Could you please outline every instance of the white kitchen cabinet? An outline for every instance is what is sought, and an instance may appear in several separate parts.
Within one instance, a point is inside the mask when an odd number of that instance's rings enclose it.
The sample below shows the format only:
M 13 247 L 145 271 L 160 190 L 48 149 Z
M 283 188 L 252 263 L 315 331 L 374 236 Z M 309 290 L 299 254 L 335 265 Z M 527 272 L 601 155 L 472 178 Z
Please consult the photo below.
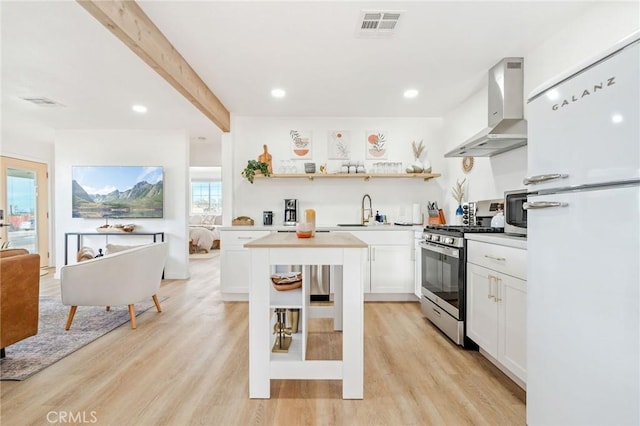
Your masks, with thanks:
M 374 245 L 370 247 L 370 269 L 371 293 L 413 293 L 415 285 L 414 278 L 414 250 L 413 246 L 401 245 Z
M 526 251 L 522 249 L 469 240 L 467 248 L 468 257 L 467 270 L 467 336 L 477 343 L 488 358 L 526 384 L 526 280 Z
M 268 235 L 271 231 L 246 229 L 248 230 L 220 230 L 220 237 L 221 256 L 220 287 L 223 300 L 227 301 L 238 300 L 248 300 L 248 296 L 250 280 L 250 255 L 248 249 L 244 249 L 244 244 L 258 238 Z
M 423 237 L 423 231 L 415 231 L 414 234 L 414 295 L 420 300 L 422 296 L 422 284 L 421 280 L 422 268 L 422 250 L 419 244 Z
M 364 275 L 365 279 L 364 291 L 366 300 L 384 301 L 415 300 L 415 265 L 414 232 L 410 230 L 379 231 L 375 230 L 368 230 L 364 231 L 348 231 L 369 245 L 368 264 Z
M 511 371 L 522 380 L 526 383 L 526 310 L 527 300 L 526 281 L 505 275 L 499 277 L 500 305 L 498 322 L 499 326 L 498 344 L 498 359 L 505 367 Z
M 467 319 L 466 324 L 467 336 L 469 337 L 492 356 L 497 358 L 498 336 L 498 308 L 496 302 L 493 298 L 493 289 L 495 285 L 495 279 L 496 273 L 486 268 L 473 264 L 467 263 Z

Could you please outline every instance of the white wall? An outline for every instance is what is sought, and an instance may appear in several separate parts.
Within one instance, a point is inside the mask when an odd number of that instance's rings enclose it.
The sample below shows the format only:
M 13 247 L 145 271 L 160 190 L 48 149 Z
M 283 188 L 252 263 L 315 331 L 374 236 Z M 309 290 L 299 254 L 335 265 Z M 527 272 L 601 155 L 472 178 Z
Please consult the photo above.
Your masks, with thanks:
M 189 164 L 192 166 L 200 167 L 221 166 L 221 145 L 220 136 L 214 140 L 213 138 L 204 140 L 192 139 L 190 143 L 190 159 Z
M 335 172 L 342 162 L 341 160 L 328 160 L 327 147 L 329 131 L 334 130 L 350 131 L 351 143 L 351 161 L 363 161 L 368 169 L 376 160 L 365 160 L 365 131 L 379 129 L 387 131 L 388 161 L 401 161 L 406 168 L 413 160 L 412 141 L 424 141 L 427 152 L 421 157 L 430 159 L 434 172 L 440 172 L 443 165 L 441 143 L 441 119 L 404 118 L 256 117 L 232 116 L 233 138 L 223 142 L 223 155 L 225 142 L 231 144 L 232 181 L 233 217 L 243 215 L 252 217 L 257 224 L 261 224 L 263 210 L 274 211 L 274 224 L 283 222 L 284 198 L 298 198 L 301 213 L 308 208 L 316 209 L 317 224 L 359 223 L 362 196 L 367 193 L 372 197 L 374 212 L 378 210 L 392 221 L 410 219 L 412 203 L 420 203 L 424 211 L 428 200 L 440 201 L 442 191 L 438 178 L 425 182 L 421 179 L 372 179 L 368 181 L 357 179 L 318 179 L 311 181 L 304 179 L 256 179 L 253 185 L 240 176 L 249 159 L 256 159 L 263 151 L 262 145 L 266 143 L 272 156 L 274 172 L 279 172 L 281 160 L 291 159 L 289 130 L 303 130 L 312 132 L 312 158 L 308 160 L 295 160 L 301 172 L 306 161 L 316 163 L 316 168 L 326 163 L 329 172 Z M 224 180 L 224 191 L 228 190 L 228 181 Z
M 72 166 L 83 165 L 115 165 L 162 166 L 164 170 L 164 219 L 135 219 L 126 222 L 136 224 L 136 230 L 143 232 L 165 232 L 165 241 L 169 241 L 169 257 L 165 270 L 165 278 L 188 278 L 188 237 L 187 226 L 188 214 L 189 172 L 188 168 L 189 146 L 187 135 L 181 131 L 147 131 L 125 130 L 118 131 L 100 130 L 70 130 L 57 132 L 55 143 L 56 203 L 55 202 L 56 264 L 58 270 L 64 263 L 64 236 L 65 232 L 94 231 L 96 227 L 105 223 L 101 220 L 71 218 L 71 198 Z M 130 245 L 150 242 L 150 237 L 130 237 L 109 237 L 109 243 Z M 95 249 L 104 248 L 105 236 L 85 237 L 84 244 Z M 70 253 L 72 257 L 75 252 L 75 240 L 70 237 L 69 244 L 74 246 Z
M 221 180 L 222 171 L 220 167 L 189 167 L 190 179 L 191 181 L 206 180 Z
M 640 7 L 638 2 L 594 2 L 593 6 L 575 20 L 568 22 L 553 35 L 533 50 L 520 53 L 524 58 L 524 93 L 525 103 L 529 93 L 534 89 L 557 74 L 582 62 L 640 27 Z M 465 200 L 470 201 L 503 197 L 503 191 L 523 187 L 522 181 L 527 173 L 527 148 L 524 147 L 488 158 L 475 157 L 475 165 L 472 171 L 465 175 L 461 167 L 462 158 L 448 158 L 444 160 L 441 182 L 446 189 L 446 211 L 448 220 L 452 219 L 456 204 L 451 195 L 450 189 L 458 179 L 467 178 L 468 185 Z M 444 116 L 443 140 L 445 152 L 455 147 L 471 136 L 487 126 L 487 86 L 470 96 L 466 101 Z M 495 58 L 496 63 L 502 58 Z
M 0 145 L 0 155 L 15 158 L 49 164 L 50 166 L 53 162 L 54 152 L 52 144 L 33 141 L 27 141 L 19 140 L 9 137 L 4 137 Z

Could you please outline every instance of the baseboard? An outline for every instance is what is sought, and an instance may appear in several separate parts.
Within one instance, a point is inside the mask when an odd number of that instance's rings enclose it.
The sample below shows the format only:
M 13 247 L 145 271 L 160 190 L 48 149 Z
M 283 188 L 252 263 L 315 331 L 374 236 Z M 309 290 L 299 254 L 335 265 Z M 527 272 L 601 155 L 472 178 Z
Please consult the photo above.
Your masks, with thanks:
M 479 350 L 480 353 L 515 383 L 524 390 L 526 391 L 526 383 L 524 382 L 513 374 L 496 359 L 480 347 Z
M 419 302 L 420 300 L 412 293 L 364 293 L 364 301 L 367 302 Z

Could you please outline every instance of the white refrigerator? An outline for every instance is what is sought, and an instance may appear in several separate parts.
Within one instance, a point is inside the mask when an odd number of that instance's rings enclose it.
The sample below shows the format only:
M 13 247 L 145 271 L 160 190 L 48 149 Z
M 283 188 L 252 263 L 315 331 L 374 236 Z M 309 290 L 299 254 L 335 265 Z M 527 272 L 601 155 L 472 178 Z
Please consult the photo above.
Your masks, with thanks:
M 528 219 L 527 336 L 527 425 L 640 425 L 640 227 L 640 32 L 637 32 L 581 66 L 563 73 L 533 92 L 527 103 L 528 137 L 528 171 L 525 183 L 530 192 L 526 205 Z

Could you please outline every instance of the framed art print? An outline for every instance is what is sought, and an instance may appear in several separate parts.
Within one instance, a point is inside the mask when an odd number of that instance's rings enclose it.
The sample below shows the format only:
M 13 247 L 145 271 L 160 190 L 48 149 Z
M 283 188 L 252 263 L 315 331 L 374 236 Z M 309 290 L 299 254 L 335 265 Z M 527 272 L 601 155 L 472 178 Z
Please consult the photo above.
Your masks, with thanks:
M 291 159 L 311 159 L 311 132 L 306 131 L 290 130 L 291 144 Z

